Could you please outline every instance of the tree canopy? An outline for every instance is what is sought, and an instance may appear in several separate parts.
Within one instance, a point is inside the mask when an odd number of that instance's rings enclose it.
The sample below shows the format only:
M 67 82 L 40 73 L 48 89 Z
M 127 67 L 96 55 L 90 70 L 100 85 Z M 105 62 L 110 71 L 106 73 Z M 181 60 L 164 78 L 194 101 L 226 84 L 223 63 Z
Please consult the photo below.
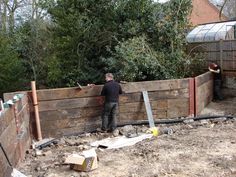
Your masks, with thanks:
M 1 90 L 12 90 L 9 86 L 16 80 L 20 81 L 24 78 L 25 82 L 35 79 L 41 88 L 45 88 L 72 86 L 78 81 L 82 84 L 93 83 L 103 83 L 104 73 L 111 72 L 115 74 L 117 80 L 137 81 L 159 79 L 179 78 L 188 76 L 190 73 L 187 68 L 195 61 L 186 59 L 185 46 L 185 37 L 188 26 L 188 17 L 191 11 L 191 0 L 172 0 L 167 3 L 162 4 L 148 0 L 81 0 L 77 1 L 57 0 L 41 0 L 43 1 L 33 0 L 31 4 L 24 1 L 25 8 L 28 9 L 24 12 L 25 19 L 17 19 L 17 8 L 12 15 L 16 18 L 8 18 L 7 13 L 0 13 L 1 23 L 1 33 L 5 40 L 15 41 L 5 45 L 4 40 L 0 42 L 0 51 L 4 49 L 4 57 L 8 58 L 9 64 L 2 66 L 10 71 L 13 66 L 18 73 L 25 73 L 20 75 L 14 74 L 8 72 L 12 79 L 5 79 L 8 85 L 2 86 Z M 0 9 L 8 11 L 6 1 L 0 1 Z M 24 6 L 14 6 L 21 9 Z M 5 22 L 8 20 L 14 20 L 14 22 Z M 18 4 L 23 2 L 13 1 Z

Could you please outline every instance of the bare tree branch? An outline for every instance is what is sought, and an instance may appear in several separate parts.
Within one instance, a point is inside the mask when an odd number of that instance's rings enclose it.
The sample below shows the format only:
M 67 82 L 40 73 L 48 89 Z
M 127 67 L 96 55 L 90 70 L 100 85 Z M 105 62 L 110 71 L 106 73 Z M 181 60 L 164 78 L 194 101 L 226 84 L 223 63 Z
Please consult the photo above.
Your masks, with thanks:
M 219 17 L 221 21 L 222 19 L 223 10 L 225 6 L 228 1 L 229 0 L 224 0 L 224 1 L 220 9 Z

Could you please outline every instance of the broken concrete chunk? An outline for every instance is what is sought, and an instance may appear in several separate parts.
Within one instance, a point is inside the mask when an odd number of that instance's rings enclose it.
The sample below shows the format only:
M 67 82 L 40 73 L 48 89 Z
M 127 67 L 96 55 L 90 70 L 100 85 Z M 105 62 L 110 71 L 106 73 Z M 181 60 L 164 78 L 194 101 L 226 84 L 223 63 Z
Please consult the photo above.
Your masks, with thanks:
M 187 124 L 194 122 L 194 120 L 192 119 L 187 119 L 183 121 L 186 125 Z
M 117 129 L 115 129 L 112 133 L 113 136 L 115 137 L 119 136 L 119 130 Z
M 126 135 L 130 133 L 135 133 L 136 131 L 136 129 L 131 125 L 127 125 L 125 126 L 121 128 L 120 127 L 120 132 L 122 135 Z
M 38 156 L 42 156 L 43 154 L 44 153 L 40 150 L 36 149 L 35 151 L 35 155 Z
M 231 167 L 230 170 L 232 174 L 236 174 L 236 168 L 235 167 Z
M 207 120 L 200 120 L 200 122 L 202 125 L 207 124 L 210 122 Z
M 47 156 L 52 154 L 52 151 L 47 151 L 42 153 L 44 154 L 42 155 Z
M 67 139 L 66 138 L 65 143 L 68 144 L 69 146 L 73 146 L 77 145 L 77 142 L 73 140 Z
M 172 135 L 173 134 L 173 130 L 170 128 L 167 127 L 163 129 L 163 133 L 165 134 Z

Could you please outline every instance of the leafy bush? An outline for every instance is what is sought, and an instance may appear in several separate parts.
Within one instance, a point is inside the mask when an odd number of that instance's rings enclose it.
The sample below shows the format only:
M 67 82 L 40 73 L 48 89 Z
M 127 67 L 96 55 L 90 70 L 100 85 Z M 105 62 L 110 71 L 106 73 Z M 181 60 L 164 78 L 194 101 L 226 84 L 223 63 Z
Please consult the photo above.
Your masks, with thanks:
M 150 80 L 159 79 L 163 79 L 167 77 L 166 72 L 164 57 L 164 53 L 158 53 L 151 48 L 147 42 L 146 37 L 143 36 L 139 37 L 135 37 L 126 41 L 120 43 L 115 47 L 115 51 L 112 53 L 112 57 L 103 60 L 108 66 L 106 71 L 115 73 L 116 77 L 120 80 L 133 81 Z

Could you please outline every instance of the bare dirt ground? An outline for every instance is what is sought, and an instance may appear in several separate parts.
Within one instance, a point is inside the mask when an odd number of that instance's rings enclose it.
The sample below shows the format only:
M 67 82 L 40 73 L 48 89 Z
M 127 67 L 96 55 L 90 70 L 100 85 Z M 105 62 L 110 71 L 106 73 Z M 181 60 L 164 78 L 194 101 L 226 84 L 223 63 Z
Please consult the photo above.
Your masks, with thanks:
M 99 133 L 87 134 L 83 137 L 74 136 L 60 139 L 58 144 L 43 149 L 43 155 L 36 155 L 34 150 L 29 150 L 25 161 L 17 169 L 30 177 L 103 177 L 193 177 L 236 177 L 236 119 L 230 119 L 222 118 L 220 119 L 198 121 L 186 123 L 167 125 L 159 125 L 161 132 L 166 127 L 173 129 L 173 134 L 167 134 L 163 133 L 156 137 L 144 140 L 133 146 L 125 147 L 119 149 L 101 150 L 96 151 L 99 158 L 98 168 L 90 172 L 77 172 L 70 169 L 69 166 L 64 164 L 64 158 L 69 154 L 76 152 L 80 152 L 86 149 L 90 149 L 89 144 L 97 140 L 112 136 L 111 134 L 105 133 Z M 220 102 L 213 102 L 202 112 L 205 114 L 216 115 L 220 114 L 224 115 L 227 114 L 236 115 L 236 99 L 232 97 Z M 142 126 L 138 127 L 139 132 L 146 131 L 147 127 Z

